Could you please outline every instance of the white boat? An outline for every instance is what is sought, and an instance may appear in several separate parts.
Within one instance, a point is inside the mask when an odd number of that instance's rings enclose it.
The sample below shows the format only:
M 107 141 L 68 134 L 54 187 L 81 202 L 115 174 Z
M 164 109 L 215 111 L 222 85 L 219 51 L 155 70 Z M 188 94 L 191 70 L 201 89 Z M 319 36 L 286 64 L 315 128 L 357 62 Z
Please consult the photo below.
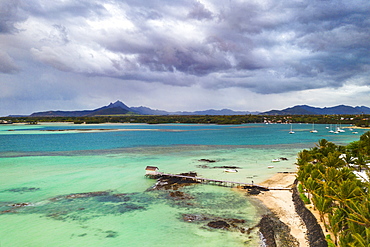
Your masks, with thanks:
M 341 128 L 341 123 L 339 127 L 337 127 L 337 131 L 342 133 L 346 131 L 345 130 Z
M 331 133 L 335 133 L 334 132 L 332 129 L 332 124 L 330 124 L 330 128 L 329 132 Z
M 357 131 L 355 131 L 351 133 L 355 134 L 359 134 L 358 133 Z
M 234 169 L 225 169 L 224 172 L 231 173 L 235 173 L 239 171 L 235 169 Z
M 346 131 L 338 127 L 337 131 L 339 132 L 343 132 L 342 133 Z
M 314 125 L 314 124 L 313 122 L 313 127 L 311 131 L 309 132 L 313 133 L 317 133 L 319 131 L 315 130 Z
M 294 134 L 295 133 L 292 128 L 292 124 L 291 123 L 291 128 L 289 134 Z
M 270 162 L 280 162 L 280 159 L 274 159 Z

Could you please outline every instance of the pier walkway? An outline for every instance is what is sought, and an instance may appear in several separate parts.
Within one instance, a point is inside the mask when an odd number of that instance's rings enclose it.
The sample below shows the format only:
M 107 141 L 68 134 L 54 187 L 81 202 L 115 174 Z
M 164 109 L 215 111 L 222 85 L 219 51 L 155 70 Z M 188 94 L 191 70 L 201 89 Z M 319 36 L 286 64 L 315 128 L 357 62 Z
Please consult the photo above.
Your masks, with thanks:
M 221 180 L 204 178 L 202 177 L 197 177 L 181 175 L 163 173 L 161 172 L 157 172 L 156 175 L 158 176 L 162 176 L 175 177 L 182 178 L 191 179 L 197 182 L 206 184 L 210 184 L 228 187 L 235 187 L 239 186 L 252 187 L 256 187 L 263 190 L 289 190 L 292 188 L 276 187 L 269 187 L 263 186 L 256 184 L 240 182 Z

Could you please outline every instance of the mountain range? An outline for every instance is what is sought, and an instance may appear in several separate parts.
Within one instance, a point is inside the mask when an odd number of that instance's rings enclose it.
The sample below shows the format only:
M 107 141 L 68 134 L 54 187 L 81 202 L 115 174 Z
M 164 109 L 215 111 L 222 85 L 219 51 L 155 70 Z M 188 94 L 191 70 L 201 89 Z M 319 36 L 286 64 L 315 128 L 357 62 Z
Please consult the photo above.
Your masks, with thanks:
M 289 108 L 288 108 L 281 110 L 273 110 L 262 113 L 260 114 L 269 115 L 332 115 L 361 114 L 370 114 L 370 108 L 365 106 L 361 106 L 351 107 L 353 106 L 340 105 L 332 107 L 327 107 L 321 108 L 313 107 L 305 105 L 299 105 Z
M 187 112 L 180 111 L 174 112 L 169 112 L 161 110 L 154 110 L 150 108 L 142 106 L 138 107 L 129 107 L 120 101 L 117 101 L 106 106 L 92 110 L 74 111 L 54 111 L 36 112 L 31 114 L 30 117 L 86 117 L 93 116 L 116 115 L 134 114 L 147 115 L 244 115 L 248 114 L 257 115 L 330 115 L 337 114 L 341 115 L 348 114 L 370 114 L 370 107 L 358 106 L 355 107 L 342 105 L 331 107 L 320 108 L 304 105 L 300 105 L 280 110 L 273 110 L 264 112 L 235 111 L 228 109 L 216 110 L 212 109 L 203 111 Z

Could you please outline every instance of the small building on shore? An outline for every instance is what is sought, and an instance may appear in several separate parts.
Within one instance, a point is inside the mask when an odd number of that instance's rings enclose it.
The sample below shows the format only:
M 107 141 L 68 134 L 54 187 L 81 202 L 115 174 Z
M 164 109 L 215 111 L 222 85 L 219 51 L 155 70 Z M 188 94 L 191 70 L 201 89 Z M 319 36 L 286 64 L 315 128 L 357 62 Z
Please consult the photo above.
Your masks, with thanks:
M 159 171 L 159 168 L 154 166 L 147 166 L 145 170 L 146 170 L 146 175 L 150 176 L 154 176 L 158 175 Z

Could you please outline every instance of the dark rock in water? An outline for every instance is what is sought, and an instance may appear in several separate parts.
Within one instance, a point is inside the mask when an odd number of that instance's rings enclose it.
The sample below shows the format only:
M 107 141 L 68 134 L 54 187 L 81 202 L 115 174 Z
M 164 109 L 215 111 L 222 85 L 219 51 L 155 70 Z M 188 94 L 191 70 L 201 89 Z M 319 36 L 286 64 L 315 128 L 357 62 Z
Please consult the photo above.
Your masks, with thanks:
M 290 229 L 287 225 L 282 222 L 274 215 L 264 215 L 257 226 L 260 228 L 260 231 L 263 236 L 264 241 L 266 246 L 271 247 L 298 247 L 299 243 L 296 238 L 293 237 L 290 233 Z
M 18 208 L 27 206 L 31 206 L 33 204 L 29 203 L 18 203 L 10 205 L 15 208 Z
M 114 238 L 118 236 L 118 232 L 113 231 L 110 230 L 105 232 L 105 233 L 109 234 L 105 237 L 108 238 Z
M 206 159 L 201 159 L 197 161 L 204 162 L 212 163 L 216 162 L 216 160 Z
M 187 222 L 196 222 L 209 220 L 210 219 L 206 216 L 198 214 L 184 214 L 183 216 L 183 220 Z
M 230 223 L 237 224 L 242 224 L 246 222 L 244 219 L 228 219 L 229 224 Z
M 262 191 L 268 191 L 269 189 L 256 186 L 250 185 L 252 186 L 244 186 L 243 189 L 246 189 L 247 193 L 247 194 L 252 195 L 257 195 Z
M 241 169 L 241 167 L 233 166 L 216 166 L 212 168 L 228 169 Z
M 206 169 L 210 169 L 213 168 L 207 165 L 198 165 L 195 167 L 200 168 Z
M 212 228 L 222 229 L 226 229 L 230 228 L 230 224 L 227 223 L 227 222 L 220 220 L 216 221 L 212 221 L 207 224 L 207 226 L 211 227 Z
M 198 183 L 200 183 L 191 178 L 174 177 L 168 176 L 161 176 L 158 180 L 156 184 L 150 189 L 153 190 L 176 190 L 182 187 L 192 185 Z M 178 175 L 181 175 L 191 177 L 196 177 L 198 173 L 192 172 L 188 172 L 190 173 L 182 173 Z
M 241 167 L 233 166 L 213 166 L 213 167 L 206 165 L 198 165 L 195 167 L 206 169 L 241 169 Z
M 11 210 L 3 210 L 5 211 L 0 211 L 0 214 L 10 213 L 14 213 L 17 211 Z
M 253 187 L 249 189 L 248 188 L 247 193 L 250 195 L 257 195 L 261 193 L 261 190 L 256 187 Z
M 243 224 L 247 223 L 244 219 L 226 218 L 219 217 L 217 216 L 198 214 L 182 214 L 182 219 L 186 222 L 203 223 L 204 221 L 208 221 L 207 226 L 213 228 L 231 231 L 239 231 L 244 234 L 245 233 L 249 233 L 250 229 L 245 228 Z

